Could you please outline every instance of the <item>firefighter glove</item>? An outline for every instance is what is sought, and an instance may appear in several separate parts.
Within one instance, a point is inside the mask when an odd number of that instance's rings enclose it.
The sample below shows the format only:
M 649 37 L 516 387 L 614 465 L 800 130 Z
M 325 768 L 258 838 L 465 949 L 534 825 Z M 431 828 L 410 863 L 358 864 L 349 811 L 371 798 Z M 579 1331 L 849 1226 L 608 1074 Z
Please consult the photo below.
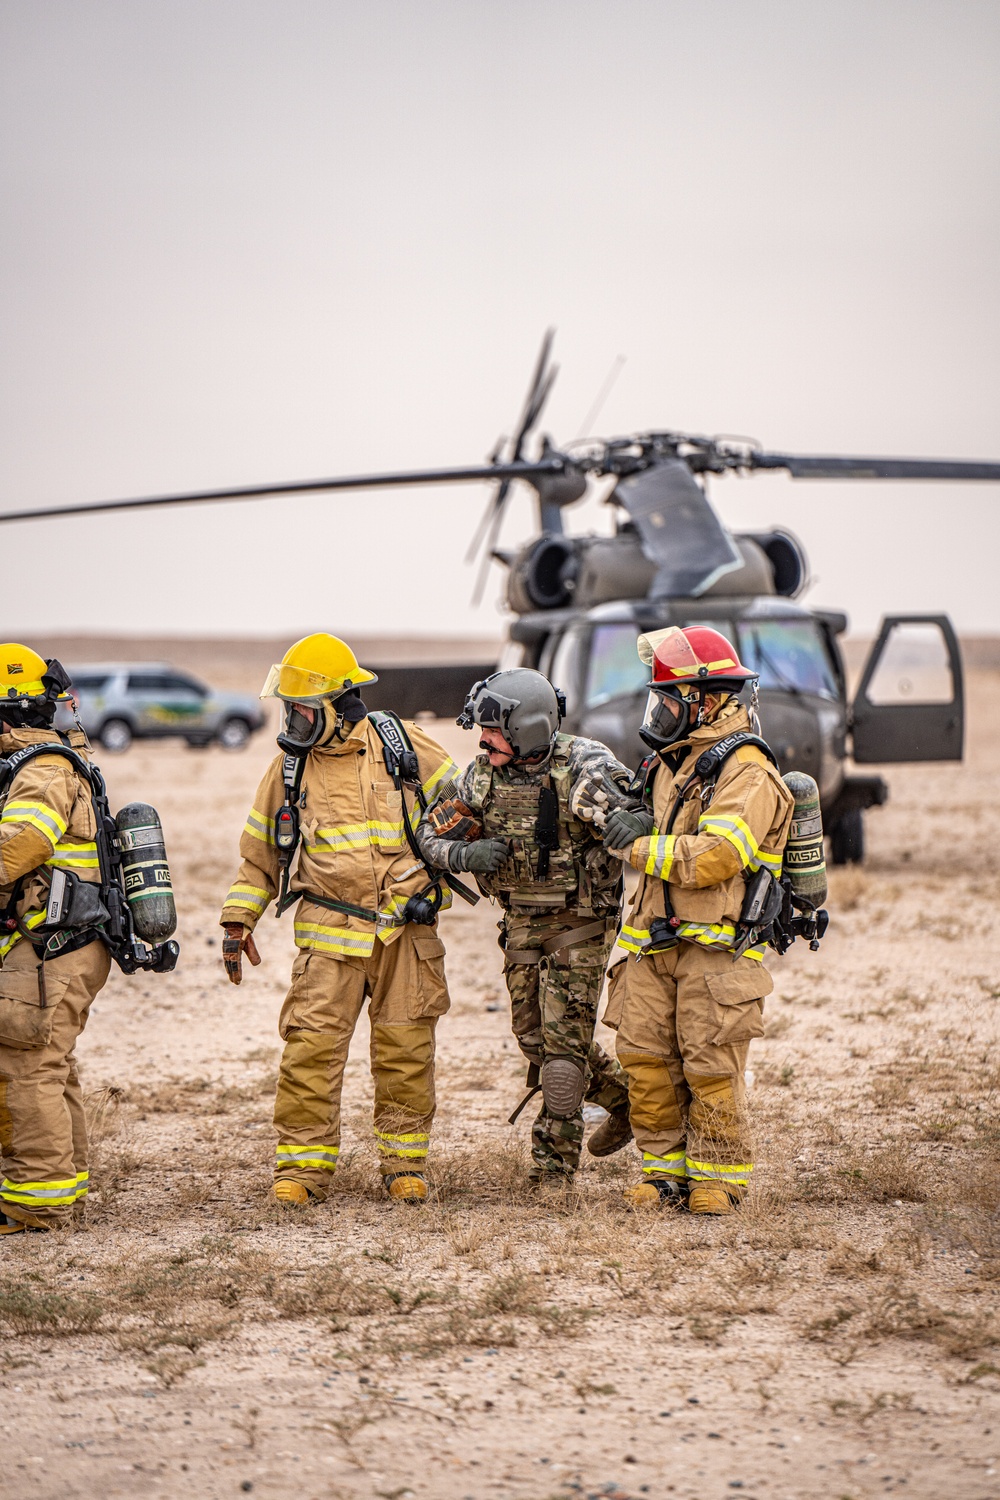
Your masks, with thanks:
M 499 839 L 483 839 L 456 845 L 450 853 L 450 859 L 455 871 L 466 871 L 481 875 L 495 873 L 508 858 L 509 850 L 507 841 Z
M 653 826 L 653 814 L 646 811 L 634 812 L 624 809 L 615 809 L 607 816 L 603 840 L 604 846 L 611 850 L 619 851 L 629 848 L 635 839 L 650 836 Z
M 223 960 L 228 978 L 235 986 L 242 982 L 242 959 L 244 952 L 252 966 L 258 966 L 261 961 L 252 933 L 245 929 L 242 924 L 226 924 L 224 928 L 223 951 Z

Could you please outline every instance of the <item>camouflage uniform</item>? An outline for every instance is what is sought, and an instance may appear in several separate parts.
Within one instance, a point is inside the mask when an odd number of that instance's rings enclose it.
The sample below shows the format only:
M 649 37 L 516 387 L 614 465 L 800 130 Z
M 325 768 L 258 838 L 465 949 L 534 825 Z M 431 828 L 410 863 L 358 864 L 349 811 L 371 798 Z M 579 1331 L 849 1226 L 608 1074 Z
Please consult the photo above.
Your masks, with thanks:
M 597 828 L 579 816 L 581 790 L 607 779 L 624 792 L 632 776 L 601 743 L 559 733 L 548 761 L 532 771 L 513 766 L 492 769 L 486 756 L 478 756 L 454 783 L 445 785 L 419 824 L 418 839 L 428 862 L 448 870 L 450 844 L 477 839 L 502 839 L 510 842 L 510 856 L 496 873 L 477 877 L 482 890 L 504 907 L 500 941 L 505 953 L 505 979 L 511 999 L 513 1033 L 533 1072 L 548 1058 L 571 1058 L 585 1077 L 585 1099 L 612 1111 L 627 1107 L 627 1082 L 623 1071 L 594 1040 L 594 1028 L 607 960 L 617 932 L 622 896 L 622 862 L 604 851 Z M 543 1104 L 532 1129 L 533 1176 L 549 1173 L 572 1175 L 578 1165 L 584 1133 L 582 1104 L 567 1119 L 553 1116 Z M 541 790 L 549 785 L 558 798 L 558 847 L 550 849 L 548 875 L 540 875 L 537 830 Z M 575 930 L 582 934 L 577 942 L 558 941 Z

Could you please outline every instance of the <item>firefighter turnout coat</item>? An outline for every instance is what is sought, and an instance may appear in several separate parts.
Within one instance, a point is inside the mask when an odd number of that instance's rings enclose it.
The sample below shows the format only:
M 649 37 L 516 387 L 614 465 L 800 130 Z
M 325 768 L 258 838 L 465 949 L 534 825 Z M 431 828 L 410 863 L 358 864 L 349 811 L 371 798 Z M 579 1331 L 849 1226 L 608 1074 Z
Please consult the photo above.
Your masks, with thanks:
M 47 1228 L 66 1223 L 87 1192 L 88 1172 L 86 1127 L 74 1050 L 94 998 L 107 979 L 111 959 L 99 939 L 45 960 L 43 973 L 29 934 L 44 918 L 51 871 L 63 867 L 87 881 L 99 882 L 95 815 L 89 787 L 64 755 L 37 755 L 16 772 L 0 804 L 0 905 L 8 917 L 0 938 L 0 1209 L 10 1218 Z M 8 756 L 27 746 L 60 742 L 55 730 L 19 728 L 0 733 L 0 754 Z M 72 749 L 85 756 L 85 738 L 76 732 L 68 738 Z
M 699 727 L 657 767 L 652 782 L 653 831 L 632 844 L 625 857 L 640 873 L 640 882 L 619 942 L 631 956 L 612 970 L 606 1020 L 618 1029 L 617 1055 L 629 1075 L 631 1119 L 646 1176 L 724 1180 L 738 1195 L 752 1171 L 744 1119 L 744 1074 L 749 1040 L 763 1033 L 762 1000 L 774 988 L 759 945 L 735 960 L 732 953 L 748 877 L 763 867 L 778 878 L 794 805 L 792 795 L 765 754 L 752 744 L 737 749 L 724 763 L 716 780 L 704 785 L 692 777 L 699 754 L 733 732 L 750 733 L 749 715 L 741 705 L 729 704 L 713 722 Z M 667 889 L 678 941 L 665 951 L 644 955 L 653 920 L 665 916 Z
M 320 1200 L 327 1195 L 340 1148 L 340 1096 L 350 1040 L 365 999 L 369 1000 L 375 1092 L 374 1129 L 382 1173 L 386 1178 L 421 1167 L 426 1156 L 434 1110 L 434 1034 L 436 1018 L 448 1008 L 442 944 L 434 927 L 403 922 L 406 900 L 428 887 L 428 869 L 411 849 L 404 824 L 404 805 L 415 830 L 421 811 L 413 789 L 397 790 L 385 764 L 382 742 L 370 718 L 346 729 L 344 739 L 313 748 L 305 759 L 299 800 L 300 840 L 291 889 L 301 894 L 293 921 L 297 955 L 278 1027 L 284 1044 L 275 1107 L 277 1183 L 291 1178 Z M 241 863 L 219 921 L 252 930 L 280 887 L 280 869 L 275 840 L 275 818 L 284 801 L 283 756 L 277 755 L 264 775 L 246 822 L 240 843 Z M 424 797 L 432 800 L 439 786 L 457 774 L 454 762 L 417 725 L 405 725 L 417 758 Z M 357 908 L 360 914 L 335 912 L 310 896 Z

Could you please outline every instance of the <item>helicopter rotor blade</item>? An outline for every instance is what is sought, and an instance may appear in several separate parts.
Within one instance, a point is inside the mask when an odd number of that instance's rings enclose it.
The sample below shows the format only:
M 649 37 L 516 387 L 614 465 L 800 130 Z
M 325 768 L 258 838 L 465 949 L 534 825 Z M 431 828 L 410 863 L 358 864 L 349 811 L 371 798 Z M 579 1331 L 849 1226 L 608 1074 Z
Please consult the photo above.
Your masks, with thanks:
M 525 442 L 540 418 L 558 371 L 558 366 L 549 363 L 555 330 L 550 327 L 545 333 L 529 384 L 528 392 L 511 448 L 511 463 L 521 462 Z M 493 551 L 499 535 L 511 488 L 510 478 L 504 478 L 498 485 L 492 501 L 486 507 L 466 556 L 467 563 L 473 561 L 482 547 L 482 557 L 471 602 L 476 607 L 482 600 Z
M 563 473 L 565 465 L 562 459 L 549 457 L 533 463 L 521 461 L 516 462 L 434 470 L 413 471 L 286 482 L 70 505 L 0 512 L 0 523 L 196 503 L 268 498 L 282 495 L 400 487 L 416 485 L 536 477 Z
M 471 598 L 472 607 L 477 607 L 481 604 L 484 594 L 490 566 L 498 539 L 506 504 L 510 481 L 505 479 L 498 488 L 497 497 L 489 514 L 476 581 Z
M 698 597 L 718 578 L 740 566 L 742 560 L 730 536 L 682 459 L 666 458 L 620 481 L 611 499 L 626 510 L 638 531 L 644 553 L 658 567 L 648 596 L 676 595 L 683 597 Z
M 805 455 L 751 452 L 748 462 L 750 469 L 769 470 L 786 470 L 793 478 L 886 480 L 1000 481 L 1000 463 L 958 460 L 907 459 L 868 457 Z

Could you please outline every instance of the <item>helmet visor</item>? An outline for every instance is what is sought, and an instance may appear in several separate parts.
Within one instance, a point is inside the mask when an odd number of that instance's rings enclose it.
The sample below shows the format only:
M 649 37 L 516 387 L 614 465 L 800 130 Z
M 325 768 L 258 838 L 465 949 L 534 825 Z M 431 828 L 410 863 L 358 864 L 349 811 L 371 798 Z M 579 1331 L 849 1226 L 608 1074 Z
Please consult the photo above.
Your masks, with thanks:
M 378 681 L 376 675 L 360 667 L 350 680 L 342 677 L 334 677 L 286 664 L 279 663 L 272 666 L 259 696 L 263 699 L 273 697 L 292 702 L 317 701 L 333 697 L 358 684 Z
M 696 675 L 700 664 L 696 653 L 688 637 L 680 627 L 672 626 L 639 637 L 637 649 L 641 662 L 651 667 L 655 681 L 668 681 L 678 678 L 690 678 Z
M 650 691 L 648 695 L 643 725 L 659 741 L 669 744 L 686 730 L 689 722 L 689 707 L 683 694 L 676 689 L 668 692 Z

